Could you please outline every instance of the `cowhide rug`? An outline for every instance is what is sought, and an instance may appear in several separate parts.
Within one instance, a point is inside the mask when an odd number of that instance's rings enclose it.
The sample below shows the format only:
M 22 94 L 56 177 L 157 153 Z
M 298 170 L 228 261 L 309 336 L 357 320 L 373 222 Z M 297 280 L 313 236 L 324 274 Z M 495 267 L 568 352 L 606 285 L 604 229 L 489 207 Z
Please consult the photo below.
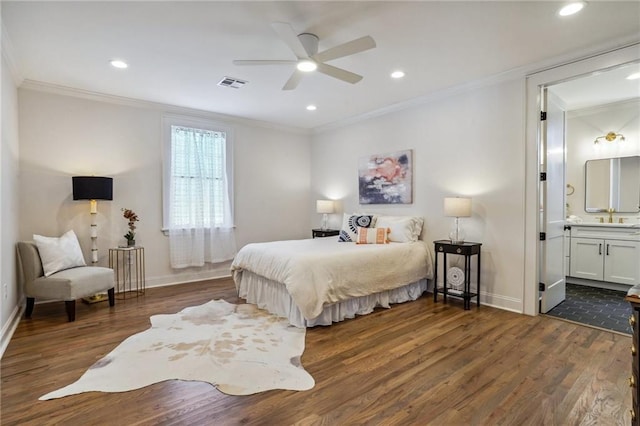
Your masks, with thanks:
M 210 383 L 224 393 L 232 395 L 247 395 L 272 389 L 307 390 L 314 386 L 314 379 L 301 367 L 300 358 L 304 350 L 306 330 L 290 326 L 285 319 L 278 318 L 250 304 L 231 304 L 223 300 L 214 300 L 200 306 L 187 308 L 176 314 L 151 316 L 151 328 L 126 339 L 110 353 L 90 367 L 77 381 L 65 387 L 42 396 L 40 400 L 53 399 L 88 391 L 121 392 L 142 388 L 151 384 L 173 379 L 201 381 Z

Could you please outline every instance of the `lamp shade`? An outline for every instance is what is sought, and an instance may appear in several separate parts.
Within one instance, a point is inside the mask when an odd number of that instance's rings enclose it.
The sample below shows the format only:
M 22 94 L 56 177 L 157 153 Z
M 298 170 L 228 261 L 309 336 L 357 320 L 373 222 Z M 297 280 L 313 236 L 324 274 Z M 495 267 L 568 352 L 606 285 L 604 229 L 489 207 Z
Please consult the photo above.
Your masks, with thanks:
M 319 213 L 326 214 L 335 212 L 334 211 L 334 202 L 331 200 L 317 200 L 316 205 L 316 209 L 318 214 Z
M 113 200 L 113 179 L 109 177 L 81 176 L 72 176 L 73 192 L 73 200 Z
M 450 217 L 471 217 L 471 198 L 457 197 L 448 197 L 444 199 L 444 212 L 445 216 Z

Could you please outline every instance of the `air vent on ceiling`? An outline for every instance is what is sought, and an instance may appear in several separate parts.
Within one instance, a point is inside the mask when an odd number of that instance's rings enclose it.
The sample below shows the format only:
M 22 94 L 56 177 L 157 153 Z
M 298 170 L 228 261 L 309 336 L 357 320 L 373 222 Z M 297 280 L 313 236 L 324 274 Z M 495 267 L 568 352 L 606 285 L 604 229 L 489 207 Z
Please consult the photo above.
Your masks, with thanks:
M 236 78 L 230 77 L 225 76 L 218 84 L 219 86 L 235 88 L 236 89 L 243 87 L 247 82 Z

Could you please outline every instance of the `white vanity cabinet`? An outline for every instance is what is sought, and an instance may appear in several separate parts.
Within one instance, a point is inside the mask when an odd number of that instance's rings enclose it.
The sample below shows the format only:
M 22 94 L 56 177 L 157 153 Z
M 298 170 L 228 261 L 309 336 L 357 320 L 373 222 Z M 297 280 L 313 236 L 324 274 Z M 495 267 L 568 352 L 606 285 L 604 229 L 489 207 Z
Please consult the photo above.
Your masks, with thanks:
M 640 284 L 640 228 L 627 226 L 610 226 L 582 225 L 571 225 L 570 248 L 570 265 L 569 272 L 571 277 L 631 285 Z

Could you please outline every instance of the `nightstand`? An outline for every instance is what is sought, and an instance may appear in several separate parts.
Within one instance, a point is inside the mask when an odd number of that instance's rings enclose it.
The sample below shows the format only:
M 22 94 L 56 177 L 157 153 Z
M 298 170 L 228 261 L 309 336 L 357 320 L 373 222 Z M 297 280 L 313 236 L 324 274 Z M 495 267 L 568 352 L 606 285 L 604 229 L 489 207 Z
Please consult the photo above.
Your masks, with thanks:
M 312 238 L 321 237 L 326 237 L 335 236 L 339 235 L 340 230 L 330 229 L 324 229 L 326 230 L 320 229 L 312 229 Z
M 435 255 L 434 290 L 434 302 L 437 302 L 437 296 L 439 292 L 443 294 L 444 302 L 447 302 L 447 296 L 451 296 L 463 298 L 464 302 L 464 310 L 470 310 L 471 299 L 475 297 L 477 302 L 477 306 L 480 307 L 480 271 L 481 243 L 471 242 L 453 243 L 449 240 L 438 240 L 434 241 Z M 447 280 L 447 254 L 451 254 L 460 255 L 465 257 L 464 272 L 464 289 L 460 292 L 453 292 L 448 289 Z M 476 289 L 475 293 L 471 293 L 471 258 L 473 255 L 477 256 L 477 268 Z M 443 288 L 439 290 L 437 286 L 438 266 L 438 258 L 441 253 L 443 254 Z

